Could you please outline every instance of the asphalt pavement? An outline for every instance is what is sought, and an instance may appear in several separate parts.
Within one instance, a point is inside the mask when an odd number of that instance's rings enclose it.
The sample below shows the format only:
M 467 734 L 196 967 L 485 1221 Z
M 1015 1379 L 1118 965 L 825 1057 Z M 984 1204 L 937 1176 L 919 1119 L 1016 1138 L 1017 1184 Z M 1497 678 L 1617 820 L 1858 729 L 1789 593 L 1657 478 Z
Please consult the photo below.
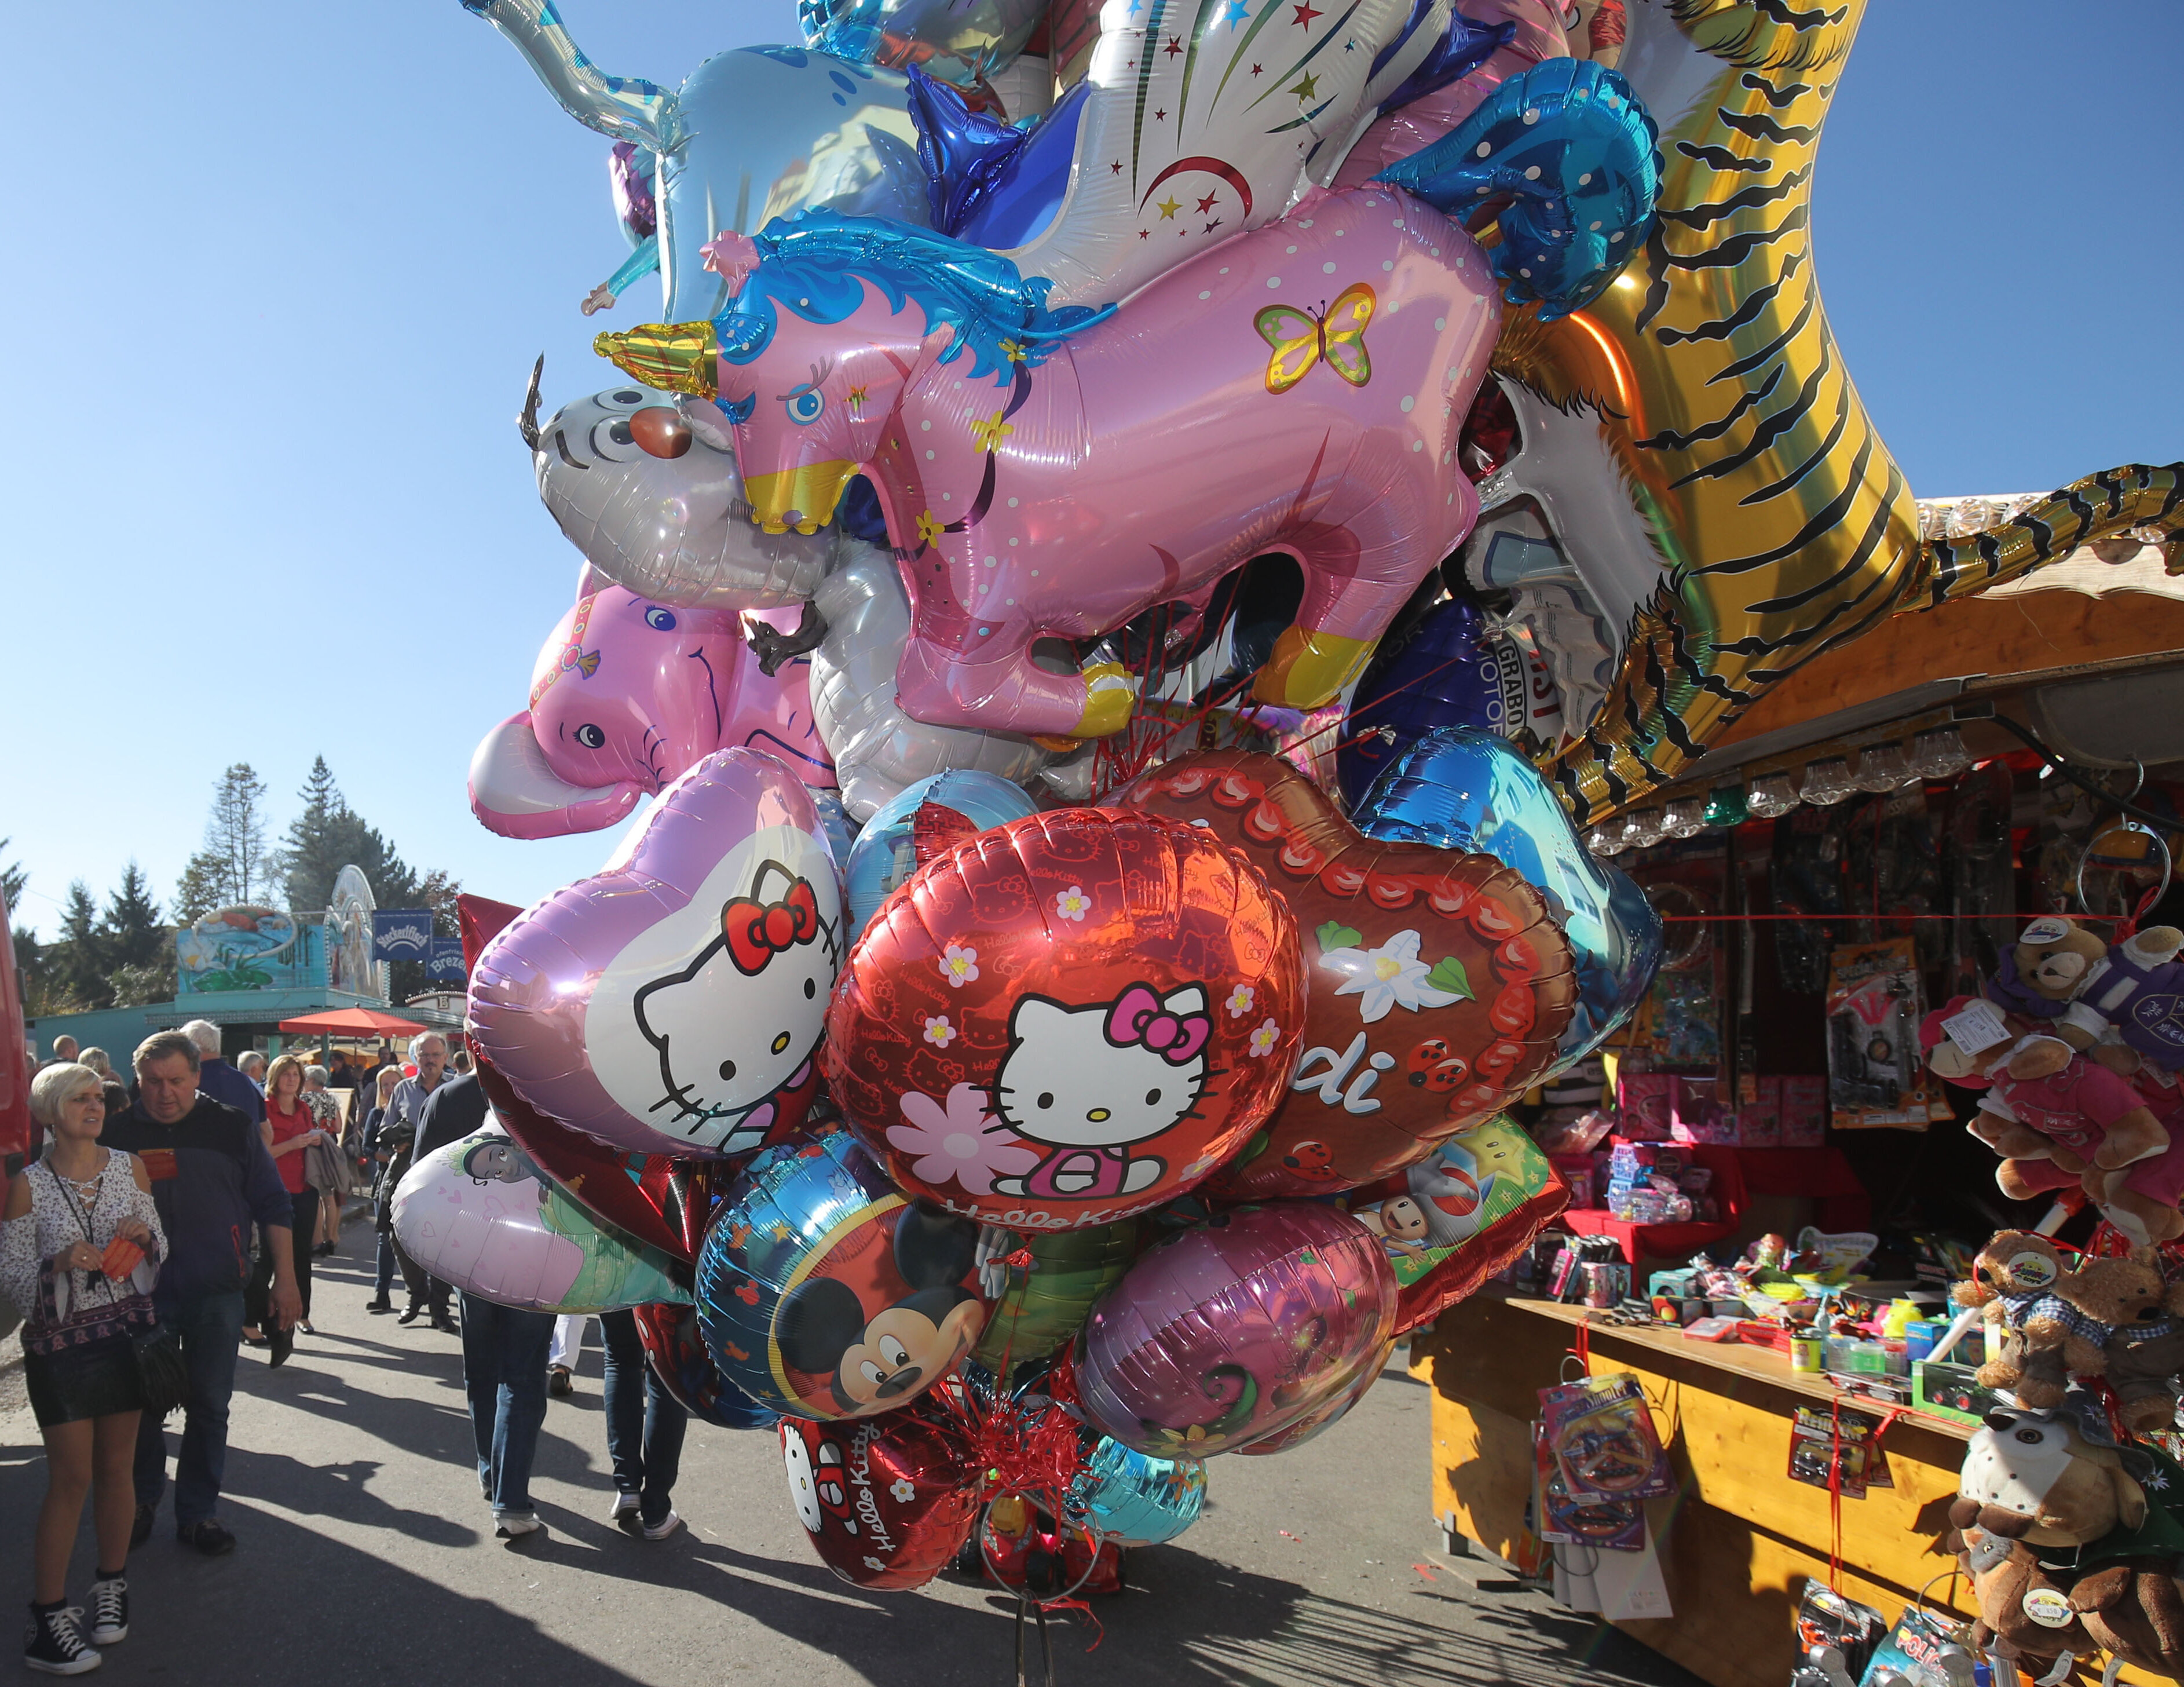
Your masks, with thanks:
M 176 1545 L 169 1500 L 131 1567 L 133 1635 L 109 1651 L 98 1680 L 324 1687 L 394 1679 L 519 1683 L 532 1687 L 726 1681 L 749 1687 L 1007 1687 L 1014 1679 L 1015 1600 L 1003 1590 L 946 1576 L 918 1593 L 867 1594 L 837 1579 L 811 1553 L 793 1510 L 773 1432 L 731 1433 L 693 1423 L 674 1502 L 689 1528 L 660 1544 L 626 1537 L 605 1521 L 611 1498 L 595 1326 L 571 1399 L 551 1401 L 532 1483 L 548 1529 L 515 1544 L 498 1541 L 472 1472 L 458 1339 L 367 1314 L 369 1226 L 352 1222 L 340 1255 L 318 1263 L 315 1332 L 277 1371 L 246 1349 L 237 1378 L 223 1516 L 240 1542 L 231 1556 L 207 1561 Z M 1054 1628 L 1056 1679 L 1063 1687 L 1517 1683 L 1686 1687 L 1694 1679 L 1614 1631 L 1444 1553 L 1428 1504 L 1429 1390 L 1393 1367 L 1347 1419 L 1308 1444 L 1273 1457 L 1213 1460 L 1206 1517 L 1178 1542 L 1130 1554 L 1124 1594 L 1091 1601 L 1098 1628 L 1065 1612 Z M 44 1486 L 42 1446 L 14 1377 L 0 1383 L 0 1587 L 16 1612 L 28 1597 L 31 1523 Z M 87 1515 L 69 1589 L 81 1600 L 94 1566 Z

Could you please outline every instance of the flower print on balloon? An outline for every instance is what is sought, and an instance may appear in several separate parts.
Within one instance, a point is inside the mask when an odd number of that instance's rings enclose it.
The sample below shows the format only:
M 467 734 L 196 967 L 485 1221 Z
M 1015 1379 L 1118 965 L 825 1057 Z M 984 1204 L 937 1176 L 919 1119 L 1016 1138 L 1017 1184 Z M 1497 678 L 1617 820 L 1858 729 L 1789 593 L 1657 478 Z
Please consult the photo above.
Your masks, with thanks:
M 1110 1225 L 1160 1204 L 1214 1173 L 1249 1141 L 1282 1099 L 1296 1060 L 1305 1010 L 1301 948 L 1293 916 L 1262 873 L 1207 832 L 1152 816 L 1085 808 L 1036 813 L 983 831 L 927 861 L 879 908 L 853 951 L 831 1007 L 821 1061 L 847 1123 L 905 1189 L 961 1215 L 1028 1233 Z

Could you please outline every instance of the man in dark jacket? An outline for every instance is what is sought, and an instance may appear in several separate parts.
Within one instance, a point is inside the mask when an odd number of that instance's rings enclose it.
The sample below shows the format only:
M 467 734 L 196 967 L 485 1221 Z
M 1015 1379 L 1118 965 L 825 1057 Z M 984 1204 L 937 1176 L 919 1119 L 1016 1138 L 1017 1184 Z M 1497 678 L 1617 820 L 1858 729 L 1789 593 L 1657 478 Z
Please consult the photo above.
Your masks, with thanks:
M 209 1020 L 196 1019 L 181 1027 L 181 1033 L 192 1041 L 198 1058 L 198 1092 L 245 1114 L 254 1123 L 262 1123 L 265 1116 L 262 1092 L 237 1068 L 223 1058 L 221 1028 Z
M 242 1322 L 251 1226 L 262 1225 L 275 1267 L 271 1314 L 279 1327 L 292 1327 L 301 1312 L 291 1240 L 289 1198 L 257 1125 L 238 1110 L 198 1092 L 198 1047 L 183 1031 L 154 1033 L 136 1049 L 133 1062 L 140 1092 L 136 1103 L 107 1122 L 101 1138 L 107 1146 L 136 1154 L 146 1165 L 169 1248 L 153 1296 L 159 1319 L 181 1342 L 191 1382 L 176 1477 L 177 1539 L 209 1556 L 231 1551 L 235 1539 L 214 1516 L 225 1464 L 229 1412 Z M 140 1420 L 135 1471 L 137 1505 L 133 1540 L 146 1539 L 167 1479 L 164 1424 L 148 1412 Z

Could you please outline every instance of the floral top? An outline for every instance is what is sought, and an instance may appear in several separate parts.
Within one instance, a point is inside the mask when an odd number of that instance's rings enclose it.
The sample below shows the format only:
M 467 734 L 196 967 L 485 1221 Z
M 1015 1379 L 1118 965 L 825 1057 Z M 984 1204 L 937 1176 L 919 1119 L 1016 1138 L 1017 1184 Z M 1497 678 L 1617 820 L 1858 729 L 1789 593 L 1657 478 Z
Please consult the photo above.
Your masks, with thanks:
M 24 1169 L 32 1192 L 31 1212 L 0 1223 L 0 1292 L 24 1317 L 24 1344 L 30 1352 L 45 1354 L 104 1338 L 153 1321 L 149 1295 L 165 1253 L 164 1234 L 152 1197 L 136 1186 L 131 1154 L 112 1149 L 92 1186 L 87 1209 L 42 1159 Z M 142 1222 L 153 1237 L 143 1260 L 129 1276 L 116 1282 L 100 1271 L 55 1269 L 53 1256 L 86 1239 L 103 1251 L 120 1223 L 131 1218 Z

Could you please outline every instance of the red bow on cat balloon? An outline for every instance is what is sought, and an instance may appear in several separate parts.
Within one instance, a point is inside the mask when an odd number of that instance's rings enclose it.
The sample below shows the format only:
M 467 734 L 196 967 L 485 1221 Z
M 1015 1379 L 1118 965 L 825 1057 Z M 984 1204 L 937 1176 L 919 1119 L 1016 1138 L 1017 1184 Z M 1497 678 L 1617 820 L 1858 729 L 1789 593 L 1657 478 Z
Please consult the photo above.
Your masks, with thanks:
M 733 964 L 745 975 L 756 975 L 768 964 L 774 954 L 814 938 L 818 933 L 819 921 L 815 895 L 807 880 L 796 880 L 785 899 L 767 904 L 749 897 L 734 898 L 723 906 L 722 919 L 723 931 Z
M 1141 1046 L 1161 1055 L 1172 1064 L 1183 1065 L 1196 1056 L 1207 1042 L 1212 1026 L 1206 1014 L 1175 1014 L 1166 1010 L 1160 998 L 1146 985 L 1133 984 L 1111 1008 L 1104 1031 L 1109 1043 L 1119 1047 Z

